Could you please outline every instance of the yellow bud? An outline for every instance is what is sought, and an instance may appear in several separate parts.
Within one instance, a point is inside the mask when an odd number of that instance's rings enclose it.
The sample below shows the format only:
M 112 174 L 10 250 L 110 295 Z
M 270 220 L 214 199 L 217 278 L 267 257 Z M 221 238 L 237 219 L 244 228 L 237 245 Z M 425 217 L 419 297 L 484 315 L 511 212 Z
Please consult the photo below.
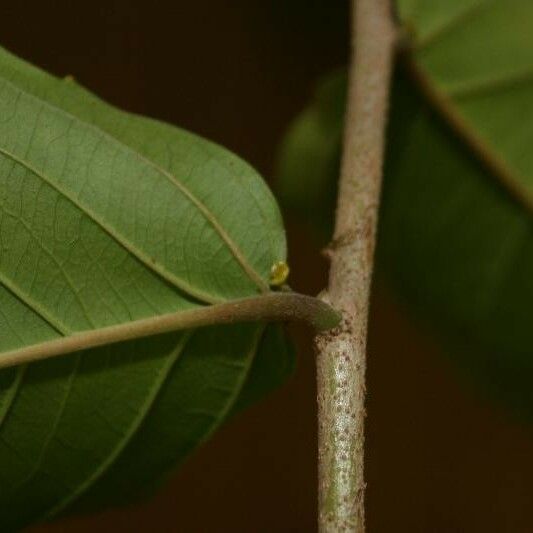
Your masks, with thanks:
M 274 263 L 271 269 L 270 274 L 270 286 L 280 286 L 284 284 L 288 277 L 290 270 L 288 264 L 282 261 Z

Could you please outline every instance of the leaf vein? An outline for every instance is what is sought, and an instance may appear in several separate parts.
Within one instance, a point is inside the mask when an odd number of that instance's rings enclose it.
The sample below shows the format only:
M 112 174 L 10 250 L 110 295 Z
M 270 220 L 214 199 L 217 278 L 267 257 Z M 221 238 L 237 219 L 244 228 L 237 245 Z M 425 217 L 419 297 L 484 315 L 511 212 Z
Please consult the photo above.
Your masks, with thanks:
M 416 40 L 414 48 L 417 51 L 424 49 L 436 43 L 444 36 L 448 33 L 473 19 L 474 15 L 482 8 L 494 0 L 478 0 L 478 1 L 455 12 L 453 14 L 449 19 L 445 20 L 430 32 Z
M 56 112 L 82 124 L 88 129 L 95 131 L 100 136 L 109 140 L 126 151 L 170 181 L 201 213 L 212 226 L 226 245 L 245 273 L 255 284 L 261 292 L 268 292 L 269 286 L 248 262 L 240 249 L 211 212 L 176 176 L 95 125 L 83 121 L 77 117 L 38 98 L 14 85 L 9 81 L 4 79 L 4 83 L 15 88 L 18 93 L 24 94 L 30 99 L 37 101 L 43 107 L 48 107 Z M 155 269 L 155 265 L 144 254 L 97 217 L 95 213 L 83 206 L 73 197 L 25 161 L 4 149 L 0 149 L 4 155 L 15 159 L 68 198 L 103 228 L 111 236 L 121 244 L 125 246 L 150 268 Z M 203 292 L 186 284 L 161 265 L 157 265 L 157 270 L 159 274 L 172 283 L 192 296 L 208 303 L 215 303 L 214 299 Z
M 172 369 L 188 342 L 194 331 L 190 330 L 182 335 L 174 350 L 165 359 L 165 364 L 161 371 L 160 376 L 155 380 L 151 389 L 147 395 L 144 404 L 141 408 L 138 415 L 127 431 L 107 457 L 107 458 L 100 463 L 99 467 L 92 471 L 90 475 L 68 493 L 65 497 L 60 499 L 57 503 L 48 510 L 43 518 L 48 519 L 60 512 L 67 506 L 82 495 L 86 491 L 108 471 L 125 449 L 140 427 L 142 423 L 150 411 L 166 381 Z

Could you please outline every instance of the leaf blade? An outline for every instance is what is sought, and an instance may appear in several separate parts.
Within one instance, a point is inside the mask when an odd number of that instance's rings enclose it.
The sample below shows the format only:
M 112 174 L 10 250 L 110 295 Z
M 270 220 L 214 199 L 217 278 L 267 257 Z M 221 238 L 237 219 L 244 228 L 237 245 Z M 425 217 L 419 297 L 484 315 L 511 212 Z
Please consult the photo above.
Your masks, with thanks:
M 533 204 L 533 158 L 526 147 L 533 141 L 533 134 L 527 120 L 520 119 L 533 113 L 533 104 L 530 97 L 533 72 L 533 41 L 530 22 L 533 12 L 531 3 L 523 0 L 470 2 L 460 8 L 451 3 L 436 4 L 422 0 L 411 13 L 400 13 L 405 24 L 415 28 L 412 58 L 423 85 L 431 86 L 430 92 L 438 92 L 438 98 L 433 102 L 445 116 L 451 114 L 451 124 L 482 160 L 488 159 L 496 162 L 491 170 L 530 210 Z M 433 13 L 439 10 L 450 19 L 461 22 L 447 26 L 447 32 L 439 32 L 428 42 L 416 35 L 426 32 L 430 22 L 416 13 Z M 520 109 L 520 114 L 512 113 L 513 108 Z
M 4 120 L 0 124 L 0 272 L 5 283 L 0 285 L 0 353 L 60 337 L 64 334 L 128 322 L 137 319 L 200 307 L 197 297 L 210 301 L 232 301 L 237 296 L 251 296 L 267 288 L 271 265 L 286 258 L 286 245 L 280 213 L 268 188 L 251 168 L 225 150 L 195 136 L 159 122 L 118 111 L 71 82 L 57 80 L 0 49 L 0 104 Z M 130 444 L 141 432 L 148 449 L 158 449 L 158 437 L 146 429 L 172 424 L 176 405 L 183 412 L 193 411 L 209 399 L 209 410 L 216 415 L 170 435 L 166 460 L 135 473 L 130 466 L 113 478 L 116 483 L 142 489 L 142 485 L 185 456 L 219 424 L 240 394 L 259 346 L 258 324 L 204 329 L 185 346 L 187 364 L 172 358 L 181 334 L 166 334 L 30 365 L 17 382 L 12 370 L 2 370 L 0 404 L 6 413 L 0 429 L 0 526 L 10 529 L 20 528 L 31 521 L 63 510 L 88 492 L 95 482 L 103 492 L 114 463 L 128 457 Z M 136 239 L 140 252 L 135 257 L 101 226 L 110 224 Z M 175 273 L 184 271 L 195 292 L 191 296 L 181 292 L 174 280 L 153 269 L 154 262 Z M 182 214 L 191 234 L 186 246 L 181 246 L 175 211 Z M 177 176 L 196 201 L 177 201 L 176 186 L 168 176 Z M 224 393 L 202 386 L 202 376 L 222 386 Z M 62 195 L 42 179 L 44 175 L 70 192 Z M 205 205 L 215 222 L 207 220 L 199 205 Z M 155 424 L 149 421 L 157 404 L 160 413 Z M 88 203 L 101 214 L 87 217 Z M 27 164 L 16 166 L 10 154 Z M 136 475 L 142 476 L 142 483 L 130 483 Z M 174 390 L 185 383 L 187 394 Z M 244 257 L 253 276 L 241 265 Z M 236 242 L 236 255 L 227 241 Z M 278 377 L 271 377 L 270 386 L 277 384 Z M 173 254 L 182 247 L 178 261 Z

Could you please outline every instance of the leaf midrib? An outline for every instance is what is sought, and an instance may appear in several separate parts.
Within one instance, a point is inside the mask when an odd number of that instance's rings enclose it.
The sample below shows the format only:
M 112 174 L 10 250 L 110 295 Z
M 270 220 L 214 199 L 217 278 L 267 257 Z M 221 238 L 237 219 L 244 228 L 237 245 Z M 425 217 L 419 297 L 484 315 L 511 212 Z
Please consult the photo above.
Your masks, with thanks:
M 516 169 L 493 147 L 491 142 L 478 133 L 477 128 L 465 117 L 456 100 L 466 99 L 533 82 L 533 65 L 497 77 L 474 80 L 453 85 L 439 85 L 427 70 L 418 60 L 417 54 L 427 47 L 437 44 L 450 32 L 472 21 L 478 10 L 490 4 L 493 0 L 479 0 L 473 4 L 456 12 L 428 35 L 414 40 L 406 55 L 408 69 L 421 92 L 457 135 L 463 140 L 473 153 L 489 170 L 503 186 L 528 212 L 533 213 L 533 196 L 524 184 L 525 180 Z
M 44 440 L 38 455 L 36 463 L 31 471 L 21 482 L 15 489 L 15 492 L 19 490 L 31 480 L 39 469 L 47 451 L 56 433 L 71 393 L 74 382 L 78 373 L 82 358 L 82 352 L 77 352 L 73 355 L 74 359 L 74 365 L 67 379 L 67 386 L 49 433 Z M 12 393 L 9 408 L 13 404 L 21 389 L 25 376 L 25 370 L 17 382 L 15 391 Z M 49 323 L 63 336 L 67 336 L 71 334 L 68 328 L 62 326 L 60 321 L 54 318 L 54 323 Z M 96 324 L 92 320 L 89 315 L 85 315 L 92 330 L 96 328 Z M 5 416 L 0 423 L 0 429 L 5 418 Z M 24 370 L 28 365 L 24 365 Z M 70 284 L 70 279 L 67 277 Z
M 524 208 L 530 213 L 533 213 L 533 197 L 525 185 L 526 180 L 519 173 L 498 151 L 493 149 L 491 143 L 484 138 L 463 114 L 460 108 L 446 92 L 438 86 L 431 76 L 417 61 L 415 56 L 411 54 L 406 57 L 407 68 L 418 89 L 434 110 L 438 113 L 457 136 L 463 141 L 473 154 L 489 171 L 500 183 L 509 194 Z
M 417 54 L 428 46 L 437 44 L 446 34 L 460 26 L 468 23 L 473 20 L 473 15 L 481 8 L 494 0 L 480 0 L 474 4 L 457 12 L 430 35 L 420 40 L 415 39 L 406 55 L 408 69 L 421 92 L 458 136 L 463 140 L 476 156 L 500 182 L 504 187 L 528 212 L 533 213 L 533 198 L 528 189 L 523 185 L 525 178 L 502 157 L 465 117 L 459 106 L 454 100 L 464 98 L 472 97 L 492 90 L 496 90 L 517 84 L 531 82 L 533 75 L 533 67 L 512 72 L 507 75 L 491 79 L 479 80 L 470 83 L 448 87 L 440 87 L 433 79 L 431 75 L 418 61 Z
M 68 336 L 73 333 L 68 327 L 63 324 L 57 318 L 50 314 L 45 309 L 41 309 L 39 304 L 35 303 L 26 293 L 22 291 L 8 279 L 4 277 L 0 270 L 0 283 L 25 305 L 42 319 L 47 324 L 61 336 Z M 19 373 L 12 387 L 14 387 L 9 394 L 8 403 L 4 406 L 0 415 L 0 431 L 4 423 L 10 410 L 16 399 L 22 387 L 26 375 L 27 363 L 19 367 Z

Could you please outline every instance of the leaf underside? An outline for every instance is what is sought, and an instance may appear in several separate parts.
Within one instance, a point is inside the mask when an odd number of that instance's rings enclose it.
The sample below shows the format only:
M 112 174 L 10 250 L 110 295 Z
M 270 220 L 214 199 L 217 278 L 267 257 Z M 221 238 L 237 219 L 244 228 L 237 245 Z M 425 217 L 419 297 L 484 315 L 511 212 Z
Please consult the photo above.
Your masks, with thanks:
M 250 167 L 224 149 L 174 127 L 114 109 L 68 79 L 56 79 L 0 49 L 0 353 L 77 332 L 268 292 L 270 268 L 286 256 L 284 231 L 276 203 L 259 176 Z M 215 429 L 234 408 L 254 361 L 264 373 L 259 388 L 266 391 L 282 381 L 292 365 L 282 333 L 274 326 L 250 325 L 213 327 L 121 343 L 0 372 L 0 530 L 14 530 L 67 509 L 73 504 L 82 510 L 115 501 L 125 502 L 185 457 Z M 256 395 L 247 386 L 239 404 L 245 405 Z
M 441 96 L 452 112 L 458 114 L 467 132 L 457 130 L 444 109 L 433 108 L 433 103 L 416 96 L 416 84 L 400 79 L 396 91 L 390 138 L 398 140 L 390 143 L 382 231 L 381 262 L 392 275 L 395 287 L 417 310 L 450 336 L 458 350 L 460 364 L 489 391 L 530 418 L 533 414 L 533 334 L 529 308 L 533 293 L 531 274 L 533 267 L 533 225 L 530 211 L 533 177 L 533 4 L 526 0 L 448 0 L 444 2 L 421 0 L 415 3 L 399 0 L 399 17 L 414 33 L 411 60 L 423 77 Z M 502 163 L 495 167 L 487 159 Z
M 412 59 L 421 75 L 459 115 L 464 127 L 485 152 L 488 157 L 497 160 L 502 167 L 495 177 L 504 180 L 504 184 L 515 191 L 527 207 L 533 208 L 533 152 L 530 148 L 533 141 L 533 127 L 530 120 L 533 115 L 533 4 L 527 0 L 448 0 L 441 2 L 422 0 L 415 3 L 405 0 L 399 0 L 399 16 L 405 26 L 412 29 Z

